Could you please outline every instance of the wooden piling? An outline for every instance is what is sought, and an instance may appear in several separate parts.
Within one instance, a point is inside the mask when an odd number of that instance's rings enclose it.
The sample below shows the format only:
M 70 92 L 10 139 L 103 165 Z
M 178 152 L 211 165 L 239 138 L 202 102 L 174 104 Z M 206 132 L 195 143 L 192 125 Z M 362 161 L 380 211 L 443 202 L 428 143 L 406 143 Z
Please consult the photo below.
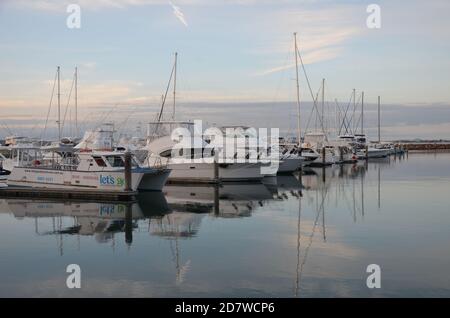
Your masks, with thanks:
M 326 148 L 324 147 L 322 147 L 322 163 L 325 167 L 326 161 Z
M 219 183 L 220 182 L 219 169 L 219 161 L 218 154 L 215 150 L 214 159 L 214 177 L 215 183 Z
M 131 158 L 131 153 L 127 151 L 124 156 L 125 158 L 124 168 L 125 186 L 125 191 L 132 191 L 132 175 L 131 170 L 132 166 L 131 162 L 132 156 Z

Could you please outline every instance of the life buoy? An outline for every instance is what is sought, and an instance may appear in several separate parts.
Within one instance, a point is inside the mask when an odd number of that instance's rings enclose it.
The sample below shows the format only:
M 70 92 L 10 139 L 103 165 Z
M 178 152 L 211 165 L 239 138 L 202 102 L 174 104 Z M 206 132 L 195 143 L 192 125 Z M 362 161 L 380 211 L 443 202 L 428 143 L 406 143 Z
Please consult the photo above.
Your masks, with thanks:
M 34 166 L 38 166 L 42 164 L 41 163 L 39 160 L 34 160 L 33 163 Z

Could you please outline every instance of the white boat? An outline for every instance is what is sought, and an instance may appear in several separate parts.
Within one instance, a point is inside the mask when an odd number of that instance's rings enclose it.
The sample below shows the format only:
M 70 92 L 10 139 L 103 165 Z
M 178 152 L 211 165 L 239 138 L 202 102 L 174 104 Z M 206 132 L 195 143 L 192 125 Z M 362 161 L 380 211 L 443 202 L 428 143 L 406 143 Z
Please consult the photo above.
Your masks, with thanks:
M 172 157 L 174 154 L 172 150 L 176 143 L 172 140 L 170 136 L 164 136 L 153 140 L 145 147 L 149 150 L 149 154 L 144 163 L 153 166 L 165 166 L 172 170 L 168 180 L 180 182 L 212 182 L 217 181 L 217 177 L 221 181 L 256 181 L 260 180 L 264 177 L 261 173 L 261 163 L 239 163 L 235 162 L 229 163 L 223 160 L 219 160 L 218 165 L 218 177 L 216 175 L 214 163 L 205 161 L 206 158 L 211 158 L 211 154 L 208 155 L 203 148 L 196 149 L 192 148 L 190 154 L 183 154 L 181 150 L 176 157 Z M 189 162 L 180 162 L 176 159 L 184 159 Z
M 345 135 L 343 136 L 339 136 L 338 140 L 329 142 L 329 145 L 333 146 L 335 150 L 335 163 L 352 163 L 357 161 L 357 156 L 354 150 L 354 136 Z
M 391 152 L 390 149 L 379 148 L 373 147 L 368 147 L 366 152 L 366 149 L 362 149 L 357 152 L 357 154 L 358 158 L 362 159 L 369 158 L 384 158 L 389 156 Z
M 138 190 L 149 191 L 161 191 L 168 179 L 171 171 L 166 166 L 159 164 L 156 167 L 148 161 L 147 164 L 142 164 L 138 158 L 134 157 L 134 161 L 139 168 L 144 169 L 145 173 L 138 187 Z M 114 147 L 114 137 L 113 139 L 114 129 L 107 129 L 102 128 L 92 131 L 86 131 L 83 138 L 79 144 L 74 148 L 83 151 L 104 151 L 102 150 L 111 151 Z M 136 148 L 130 149 L 129 145 L 125 143 L 119 150 L 116 146 L 114 153 L 120 154 L 122 157 L 127 150 L 131 152 L 136 156 Z
M 331 165 L 335 163 L 336 157 L 335 151 L 333 146 L 329 145 L 326 139 L 326 135 L 322 132 L 318 132 L 314 133 L 306 133 L 304 137 L 304 143 L 302 144 L 302 148 L 311 148 L 319 155 L 314 161 L 310 162 L 310 165 Z
M 302 166 L 306 159 L 302 156 L 301 151 L 297 145 L 297 144 L 286 143 L 282 143 L 280 146 L 280 154 L 279 158 L 280 162 L 278 169 L 278 173 L 291 173 L 299 170 Z
M 82 190 L 120 192 L 126 190 L 124 162 L 124 154 L 112 152 L 91 151 L 93 152 L 81 152 L 62 158 L 62 160 L 44 161 L 45 162 L 36 161 L 31 164 L 19 164 L 13 168 L 7 182 L 8 186 L 16 186 L 38 188 L 69 189 L 77 189 Z M 131 182 L 130 187 L 132 191 L 137 191 L 145 174 L 154 174 L 156 169 L 148 168 L 141 168 L 135 159 L 132 157 Z M 155 178 L 154 183 L 150 184 L 154 190 L 161 190 L 164 185 L 162 178 Z

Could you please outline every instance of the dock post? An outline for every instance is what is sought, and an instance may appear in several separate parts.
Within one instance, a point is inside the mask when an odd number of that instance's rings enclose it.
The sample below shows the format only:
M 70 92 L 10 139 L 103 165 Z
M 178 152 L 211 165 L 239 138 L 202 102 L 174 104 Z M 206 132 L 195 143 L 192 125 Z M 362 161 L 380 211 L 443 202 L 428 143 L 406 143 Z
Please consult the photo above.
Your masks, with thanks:
M 322 149 L 322 163 L 324 167 L 326 163 L 326 153 L 325 146 L 323 146 Z
M 214 159 L 214 182 L 218 184 L 220 182 L 219 169 L 218 155 L 216 151 L 215 150 Z
M 343 163 L 344 162 L 343 147 L 340 146 L 338 147 L 339 151 L 340 163 Z
M 365 160 L 368 160 L 369 157 L 368 152 L 368 145 L 366 145 L 365 148 Z
M 128 150 L 127 152 L 125 152 L 124 174 L 125 180 L 125 191 L 132 191 L 132 185 L 131 160 L 131 154 Z
M 220 209 L 219 192 L 219 185 L 217 184 L 218 185 L 214 185 L 214 212 L 215 216 L 219 216 L 220 214 Z

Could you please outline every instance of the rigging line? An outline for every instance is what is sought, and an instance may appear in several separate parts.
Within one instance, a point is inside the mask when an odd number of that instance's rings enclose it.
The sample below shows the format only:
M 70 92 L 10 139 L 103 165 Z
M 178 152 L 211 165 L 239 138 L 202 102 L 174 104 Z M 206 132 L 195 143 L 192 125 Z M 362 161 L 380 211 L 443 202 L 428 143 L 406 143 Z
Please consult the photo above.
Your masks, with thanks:
M 164 109 L 165 104 L 170 87 L 171 81 L 172 83 L 172 78 L 174 74 L 175 68 L 175 64 L 174 64 L 170 75 L 169 80 L 167 84 L 166 90 L 164 95 L 163 98 L 160 111 L 157 118 L 157 123 L 155 126 L 154 132 L 153 135 L 156 135 L 158 128 L 159 125 L 158 124 L 161 120 Z
M 50 114 L 52 102 L 53 101 L 54 93 L 56 85 L 57 75 L 58 77 L 58 72 L 56 72 L 51 95 L 49 106 L 45 123 L 43 131 L 41 135 L 41 143 L 42 145 L 43 138 L 45 135 L 47 127 Z
M 300 51 L 297 47 L 297 53 L 299 57 L 303 71 L 305 76 L 311 96 L 314 102 L 314 108 L 316 109 L 323 132 L 325 133 L 322 120 L 318 111 L 317 101 L 315 100 L 314 99 L 313 93 L 309 79 L 309 78 L 306 71 L 305 65 L 304 65 L 302 57 L 300 53 Z M 325 135 L 326 141 L 328 141 L 328 137 Z
M 1 128 L 6 131 L 8 135 L 13 135 L 9 128 L 5 124 L 1 123 L 0 124 L 0 128 Z
M 357 105 L 359 104 L 362 95 L 361 94 L 359 98 L 356 102 L 356 96 L 354 96 L 354 99 L 355 101 L 353 106 L 352 119 L 353 124 L 351 133 L 353 134 L 355 132 L 355 128 L 357 128 L 355 116 Z
M 14 135 L 12 131 L 10 130 L 9 126 L 5 123 L 1 122 L 0 124 L 4 126 L 4 129 L 9 133 L 7 134 Z
M 359 116 L 357 119 L 357 121 L 355 121 L 355 124 L 353 128 L 355 133 L 361 122 L 361 112 Z M 359 105 L 362 99 L 362 94 L 360 94 L 358 101 L 357 99 L 356 108 Z
M 66 118 L 67 113 L 69 106 L 71 97 L 75 82 L 75 76 L 74 76 L 71 87 L 68 97 L 67 105 L 66 106 L 64 115 L 61 128 L 61 132 L 63 131 Z
M 311 112 L 310 112 L 306 127 L 305 132 L 308 131 L 309 127 L 312 117 L 313 113 L 313 109 L 311 109 Z M 320 89 L 319 89 L 316 94 L 316 97 L 314 99 L 315 102 L 317 102 L 319 93 L 320 91 Z M 314 104 L 313 107 L 314 109 Z
M 136 104 L 134 107 L 127 116 L 121 124 L 120 127 L 121 127 L 118 131 L 118 135 L 120 136 L 128 128 L 128 124 L 129 120 L 130 119 L 132 115 L 134 115 L 138 107 Z
M 345 111 L 344 114 L 343 120 L 340 128 L 340 132 L 341 132 L 345 125 L 345 133 L 348 133 L 348 130 L 350 125 L 350 121 L 348 121 L 347 116 L 348 111 L 351 104 L 351 103 L 353 96 L 353 92 L 350 97 L 350 99 Z

